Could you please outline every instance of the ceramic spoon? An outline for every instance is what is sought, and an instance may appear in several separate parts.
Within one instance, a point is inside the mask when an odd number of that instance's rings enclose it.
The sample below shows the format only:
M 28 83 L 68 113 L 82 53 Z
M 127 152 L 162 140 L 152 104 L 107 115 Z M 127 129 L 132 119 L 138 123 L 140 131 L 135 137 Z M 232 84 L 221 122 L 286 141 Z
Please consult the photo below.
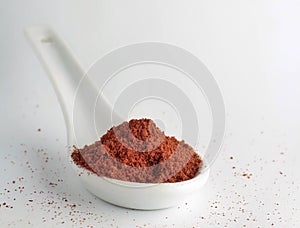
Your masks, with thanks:
M 31 44 L 37 56 L 44 67 L 54 88 L 62 109 L 66 125 L 69 149 L 67 154 L 71 165 L 76 170 L 78 178 L 83 182 L 85 187 L 92 193 L 104 200 L 113 204 L 128 208 L 148 210 L 159 209 L 175 206 L 182 201 L 188 196 L 198 191 L 205 183 L 209 175 L 208 168 L 205 172 L 201 172 L 194 178 L 187 181 L 175 183 L 161 183 L 157 184 L 137 183 L 128 182 L 104 177 L 100 177 L 85 170 L 79 167 L 72 162 L 71 155 L 73 145 L 82 146 L 86 144 L 91 144 L 94 142 L 111 127 L 111 116 L 114 116 L 115 124 L 121 123 L 125 119 L 112 112 L 112 108 L 103 96 L 101 96 L 101 102 L 98 102 L 97 112 L 95 115 L 95 101 L 98 96 L 97 88 L 88 78 L 77 60 L 63 41 L 51 28 L 44 26 L 33 26 L 25 29 L 25 34 L 28 40 Z M 79 123 L 74 124 L 73 117 L 81 118 Z M 97 126 L 97 132 L 95 128 L 95 121 Z M 76 97 L 76 103 L 73 102 Z

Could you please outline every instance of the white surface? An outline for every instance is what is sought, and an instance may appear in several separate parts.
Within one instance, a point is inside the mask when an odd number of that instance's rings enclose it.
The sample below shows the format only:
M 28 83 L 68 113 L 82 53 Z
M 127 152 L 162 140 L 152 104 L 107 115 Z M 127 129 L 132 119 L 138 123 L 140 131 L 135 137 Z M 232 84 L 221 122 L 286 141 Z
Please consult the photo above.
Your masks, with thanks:
M 300 227 L 299 174 L 300 91 L 298 87 L 300 80 L 300 30 L 300 4 L 296 1 L 231 1 L 192 1 L 188 4 L 171 1 L 132 2 L 98 1 L 97 5 L 85 5 L 85 1 L 53 1 L 49 2 L 19 1 L 2 2 L 0 12 L 0 73 L 1 77 L 0 90 L 1 117 L 0 122 L 0 174 L 0 226 L 39 226 L 72 225 L 81 226 L 146 226 L 207 227 L 240 227 L 244 224 L 248 227 Z M 45 22 L 56 28 L 68 41 L 86 68 L 100 56 L 113 48 L 129 43 L 148 40 L 155 40 L 172 43 L 187 49 L 203 60 L 218 81 L 224 95 L 227 109 L 227 132 L 222 152 L 213 166 L 209 181 L 200 193 L 176 208 L 149 212 L 128 210 L 110 205 L 90 195 L 78 182 L 73 180 L 73 172 L 67 164 L 65 153 L 66 138 L 63 117 L 53 90 L 43 70 L 23 37 L 22 30 L 25 26 Z M 3 208 L 2 202 L 6 202 L 14 208 Z M 241 174 L 253 174 L 249 179 Z M 25 187 L 21 193 L 19 187 Z M 69 202 L 63 201 L 64 196 Z

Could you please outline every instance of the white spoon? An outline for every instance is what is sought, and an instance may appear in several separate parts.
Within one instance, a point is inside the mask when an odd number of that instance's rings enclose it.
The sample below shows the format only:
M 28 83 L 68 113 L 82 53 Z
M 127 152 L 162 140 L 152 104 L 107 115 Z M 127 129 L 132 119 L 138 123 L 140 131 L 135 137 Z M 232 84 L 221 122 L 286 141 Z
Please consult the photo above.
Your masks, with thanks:
M 77 145 L 82 146 L 86 144 L 91 144 L 100 138 L 98 134 L 103 135 L 110 127 L 112 114 L 116 124 L 123 122 L 125 119 L 112 112 L 112 109 L 104 97 L 101 97 L 101 102 L 98 102 L 97 112 L 95 116 L 95 101 L 98 95 L 96 86 L 86 77 L 84 71 L 74 56 L 62 40 L 51 28 L 44 26 L 33 26 L 25 29 L 25 34 L 35 51 L 46 71 L 54 88 L 61 106 L 66 124 L 69 148 L 68 155 L 68 159 L 80 178 L 86 188 L 95 195 L 106 201 L 119 206 L 136 209 L 150 210 L 166 208 L 174 206 L 181 202 L 188 196 L 196 192 L 204 185 L 208 178 L 210 170 L 206 168 L 204 173 L 204 165 L 196 177 L 187 181 L 175 183 L 161 183 L 157 184 L 137 183 L 128 182 L 104 177 L 100 177 L 85 170 L 79 167 L 72 162 L 71 155 L 73 145 Z M 73 119 L 74 115 L 81 117 L 80 122 L 74 126 Z M 76 104 L 79 108 L 74 109 L 74 100 L 76 96 Z M 96 119 L 97 131 L 95 130 L 94 116 Z M 79 83 L 81 90 L 77 91 Z M 76 109 L 76 113 L 72 112 Z

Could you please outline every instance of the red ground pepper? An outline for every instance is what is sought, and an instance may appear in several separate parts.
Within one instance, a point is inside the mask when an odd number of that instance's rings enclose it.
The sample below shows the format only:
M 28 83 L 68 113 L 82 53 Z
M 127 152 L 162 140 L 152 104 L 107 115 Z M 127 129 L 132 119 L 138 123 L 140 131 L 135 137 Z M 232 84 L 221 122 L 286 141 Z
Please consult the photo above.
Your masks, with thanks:
M 192 147 L 187 144 L 183 141 L 179 141 L 174 137 L 165 136 L 164 132 L 159 129 L 151 119 L 133 119 L 128 122 L 125 122 L 116 127 L 111 128 L 107 133 L 102 136 L 100 140 L 89 146 L 85 146 L 81 149 L 75 148 L 71 156 L 72 156 L 74 163 L 98 175 L 126 181 L 146 183 L 178 182 L 192 179 L 198 172 L 202 164 L 202 160 Z

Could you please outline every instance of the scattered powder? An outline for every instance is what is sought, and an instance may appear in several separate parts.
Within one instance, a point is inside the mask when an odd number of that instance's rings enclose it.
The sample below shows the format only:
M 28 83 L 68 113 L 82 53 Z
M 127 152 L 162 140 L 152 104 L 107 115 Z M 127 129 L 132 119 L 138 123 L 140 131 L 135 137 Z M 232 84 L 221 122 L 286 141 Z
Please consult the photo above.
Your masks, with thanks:
M 15 163 L 21 167 L 27 168 L 29 172 L 28 176 L 15 177 L 0 186 L 0 215 L 6 210 L 10 213 L 20 206 L 28 213 L 37 209 L 42 211 L 44 216 L 39 217 L 41 222 L 54 225 L 69 223 L 68 226 L 93 227 L 90 223 L 94 223 L 100 226 L 104 223 L 112 222 L 111 226 L 120 227 L 117 220 L 119 213 L 112 210 L 103 212 L 97 208 L 97 201 L 95 197 L 88 195 L 82 195 L 72 192 L 64 192 L 63 185 L 62 173 L 52 169 L 48 169 L 52 177 L 50 181 L 44 176 L 38 176 L 43 167 L 36 168 L 30 161 L 30 154 L 35 153 L 42 158 L 41 161 L 45 161 L 48 156 L 53 159 L 46 149 L 27 149 L 25 150 L 21 148 L 20 153 L 23 157 L 20 161 L 10 162 L 11 155 L 7 154 L 1 158 L 7 161 L 7 167 L 2 168 L 1 172 L 5 172 Z M 281 170 L 287 150 L 284 148 L 285 152 L 278 152 L 283 158 L 279 160 L 265 160 L 262 158 L 255 158 L 252 162 L 252 164 L 261 166 L 261 172 L 266 165 L 274 164 L 278 165 L 278 173 L 272 177 L 276 181 L 281 181 L 275 184 L 277 191 L 269 192 L 275 201 L 271 204 L 263 198 L 258 197 L 252 192 L 264 191 L 257 182 L 260 178 L 255 178 L 241 189 L 242 183 L 238 179 L 230 186 L 219 190 L 216 194 L 212 193 L 213 200 L 208 200 L 209 204 L 195 222 L 195 227 L 231 227 L 239 225 L 245 227 L 262 227 L 260 223 L 271 226 L 280 227 L 296 227 L 299 221 L 296 215 L 299 211 L 298 207 L 293 206 L 289 207 L 290 217 L 281 211 L 282 199 L 281 195 L 285 196 L 282 190 L 283 184 L 289 191 L 286 196 L 291 197 L 292 202 L 296 201 L 295 197 L 299 188 L 298 182 L 286 178 L 288 174 Z M 249 170 L 246 169 L 244 164 L 236 162 L 230 166 L 233 170 L 233 177 L 239 177 L 244 173 L 246 178 Z M 220 183 L 214 176 L 222 175 L 222 171 L 212 173 L 211 180 L 211 192 L 220 189 Z M 185 202 L 185 206 L 178 206 L 178 214 L 190 208 Z M 16 222 L 26 222 L 26 220 L 19 219 L 5 225 L 10 226 L 16 226 Z M 31 185 L 33 178 L 39 179 L 40 186 Z M 126 216 L 134 216 L 134 210 L 125 210 Z M 47 188 L 48 184 L 57 182 L 52 187 L 54 188 Z M 265 219 L 256 216 L 264 213 Z M 155 227 L 155 224 L 148 223 L 148 227 Z M 34 189 L 32 191 L 28 190 L 27 186 Z M 23 204 L 25 198 L 29 203 Z M 193 208 L 195 213 L 199 210 L 197 206 L 197 209 Z M 257 207 L 257 210 L 251 210 L 252 207 Z M 59 159 L 53 162 L 61 162 Z M 256 177 L 260 173 L 254 173 Z M 173 214 L 167 221 L 173 218 Z M 27 221 L 31 225 L 33 221 Z M 165 217 L 161 215 L 161 220 Z M 137 221 L 133 217 L 132 221 Z M 34 174 L 37 170 L 38 175 Z M 14 148 L 11 144 L 9 147 Z M 228 160 L 227 156 L 224 160 Z M 163 221 L 161 226 L 164 226 Z M 21 144 L 22 147 L 26 145 Z

